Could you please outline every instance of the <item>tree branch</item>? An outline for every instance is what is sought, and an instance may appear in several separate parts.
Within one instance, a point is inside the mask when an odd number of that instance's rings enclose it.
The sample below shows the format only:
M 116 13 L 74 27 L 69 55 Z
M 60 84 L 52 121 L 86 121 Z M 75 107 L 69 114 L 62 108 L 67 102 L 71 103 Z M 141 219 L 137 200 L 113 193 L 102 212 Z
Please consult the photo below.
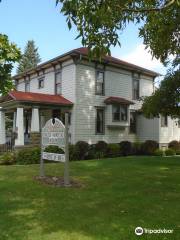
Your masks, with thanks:
M 133 8 L 135 9 L 131 8 L 133 9 L 129 8 L 123 8 L 120 6 L 116 6 L 122 10 L 120 11 L 135 12 L 135 13 L 142 12 L 146 12 L 159 11 L 163 10 L 169 7 L 174 4 L 176 0 L 172 0 L 170 1 L 164 5 L 158 8 Z

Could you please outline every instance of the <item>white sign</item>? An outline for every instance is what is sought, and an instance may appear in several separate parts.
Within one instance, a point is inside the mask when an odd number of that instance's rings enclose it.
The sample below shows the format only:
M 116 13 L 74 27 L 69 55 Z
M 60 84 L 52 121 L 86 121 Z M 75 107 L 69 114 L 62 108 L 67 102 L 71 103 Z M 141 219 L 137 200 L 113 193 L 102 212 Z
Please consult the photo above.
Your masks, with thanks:
M 43 129 L 42 130 L 42 146 L 44 146 L 55 145 L 60 147 L 63 148 L 65 147 L 65 127 L 61 121 L 59 119 L 55 118 L 53 124 L 53 119 L 51 119 L 48 121 L 46 123 Z
M 53 161 L 61 162 L 65 162 L 65 154 L 57 154 L 53 153 L 43 152 L 42 157 L 44 158 L 42 159 Z

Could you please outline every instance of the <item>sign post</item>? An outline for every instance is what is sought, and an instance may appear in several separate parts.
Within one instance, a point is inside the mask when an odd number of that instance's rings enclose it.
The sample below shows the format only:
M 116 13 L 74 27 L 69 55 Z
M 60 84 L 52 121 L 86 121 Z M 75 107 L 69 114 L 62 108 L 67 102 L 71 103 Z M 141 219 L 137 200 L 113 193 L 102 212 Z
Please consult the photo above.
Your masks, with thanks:
M 64 182 L 65 186 L 69 186 L 70 185 L 69 174 L 69 143 L 68 128 L 68 113 L 65 113 L 65 158 L 64 173 Z
M 41 151 L 40 172 L 40 176 L 43 177 L 45 176 L 44 165 L 44 160 L 55 161 L 64 163 L 64 183 L 65 187 L 70 185 L 69 174 L 69 146 L 68 125 L 68 113 L 65 113 L 65 125 L 58 119 L 57 118 L 48 120 L 45 125 L 42 129 L 41 144 Z M 63 150 L 64 152 L 63 154 L 46 152 L 44 151 L 47 146 L 52 146 L 57 146 Z

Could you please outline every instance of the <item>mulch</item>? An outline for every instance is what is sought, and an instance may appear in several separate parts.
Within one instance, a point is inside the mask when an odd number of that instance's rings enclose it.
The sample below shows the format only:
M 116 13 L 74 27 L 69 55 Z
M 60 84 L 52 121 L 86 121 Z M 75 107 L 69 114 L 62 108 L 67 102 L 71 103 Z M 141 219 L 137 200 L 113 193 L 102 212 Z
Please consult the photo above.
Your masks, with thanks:
M 42 184 L 56 187 L 66 187 L 70 188 L 68 187 L 75 188 L 81 188 L 85 186 L 79 181 L 75 180 L 71 178 L 70 180 L 70 184 L 66 186 L 65 186 L 64 182 L 64 178 L 63 177 L 55 176 L 45 176 L 43 177 L 39 176 L 35 176 L 33 179 L 38 182 Z

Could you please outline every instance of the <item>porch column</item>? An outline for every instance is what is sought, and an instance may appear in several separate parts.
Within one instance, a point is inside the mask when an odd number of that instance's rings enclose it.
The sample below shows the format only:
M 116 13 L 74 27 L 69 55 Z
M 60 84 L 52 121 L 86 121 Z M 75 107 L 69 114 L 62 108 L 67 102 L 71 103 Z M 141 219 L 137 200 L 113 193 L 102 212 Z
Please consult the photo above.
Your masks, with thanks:
M 14 112 L 13 115 L 13 132 L 17 131 L 16 130 L 16 112 Z
M 5 126 L 5 114 L 0 108 L 0 145 L 2 145 L 6 143 L 6 139 Z
M 39 114 L 39 109 L 37 108 L 33 108 L 32 111 L 31 127 L 31 132 L 40 132 L 40 125 L 39 127 L 40 123 Z
M 23 146 L 24 144 L 24 109 L 22 108 L 17 108 L 16 122 L 17 136 L 16 140 L 15 141 L 15 146 Z

